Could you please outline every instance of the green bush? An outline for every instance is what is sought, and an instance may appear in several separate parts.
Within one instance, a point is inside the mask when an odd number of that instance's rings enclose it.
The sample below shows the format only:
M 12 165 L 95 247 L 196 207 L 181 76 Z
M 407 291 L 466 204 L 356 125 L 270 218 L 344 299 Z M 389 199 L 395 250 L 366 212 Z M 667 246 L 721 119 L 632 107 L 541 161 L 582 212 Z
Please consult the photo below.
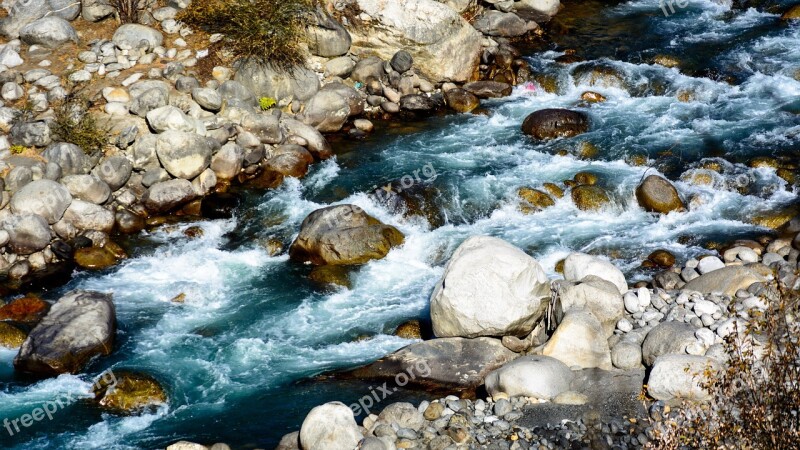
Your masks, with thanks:
M 261 97 L 259 100 L 259 105 L 262 110 L 268 110 L 275 106 L 276 102 L 277 101 L 273 98 L 269 97 Z
M 301 45 L 305 38 L 305 29 L 311 10 L 311 0 L 205 0 L 192 2 L 190 6 L 179 14 L 178 20 L 212 34 L 218 33 L 223 35 L 222 45 L 224 50 L 231 52 L 236 56 L 272 64 L 278 68 L 289 69 L 303 64 L 305 60 Z

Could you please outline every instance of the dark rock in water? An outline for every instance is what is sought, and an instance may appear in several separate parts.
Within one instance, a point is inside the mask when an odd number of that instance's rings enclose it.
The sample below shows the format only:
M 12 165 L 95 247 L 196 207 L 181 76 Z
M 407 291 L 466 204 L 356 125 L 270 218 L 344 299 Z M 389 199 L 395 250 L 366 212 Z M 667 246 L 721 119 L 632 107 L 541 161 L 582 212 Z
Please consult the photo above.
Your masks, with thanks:
M 103 377 L 95 383 L 94 391 L 95 399 L 102 408 L 118 414 L 133 414 L 155 409 L 159 406 L 167 403 L 167 396 L 163 388 L 158 381 L 149 375 L 122 371 L 116 371 L 112 373 L 108 372 L 108 377 Z
M 437 228 L 445 224 L 445 218 L 440 207 L 435 200 L 441 193 L 429 182 L 422 181 L 418 182 L 410 176 L 393 181 L 384 186 L 380 186 L 370 193 L 370 197 L 382 204 L 393 213 L 401 213 L 407 216 L 417 216 L 424 217 L 432 228 Z M 429 180 L 435 177 L 435 173 L 428 174 L 424 171 L 430 166 L 424 166 L 422 176 Z
M 413 62 L 413 58 L 411 54 L 404 50 L 400 50 L 394 54 L 390 62 L 392 68 L 401 74 L 411 69 Z
M 317 265 L 350 265 L 363 264 L 370 260 L 383 258 L 393 247 L 401 245 L 405 236 L 393 226 L 384 224 L 371 216 L 355 205 L 337 205 L 316 210 L 304 219 L 298 236 L 289 249 L 290 258 L 295 261 Z
M 486 337 L 470 339 L 456 337 L 435 339 L 412 344 L 366 366 L 354 370 L 346 374 L 362 379 L 393 380 L 397 374 L 402 372 L 414 374 L 410 384 L 429 388 L 462 391 L 474 390 L 484 382 L 484 376 L 519 356 L 503 346 L 500 340 Z
M 68 293 L 56 302 L 42 321 L 34 328 L 26 339 L 14 361 L 15 370 L 45 376 L 51 376 L 63 373 L 78 373 L 92 357 L 110 354 L 113 349 L 116 327 L 116 317 L 115 308 L 110 295 L 90 291 L 76 290 Z
M 67 261 L 72 260 L 74 253 L 74 249 L 68 244 L 61 239 L 51 242 L 51 249 L 56 256 L 61 259 Z
M 665 214 L 674 211 L 681 211 L 686 209 L 675 187 L 668 180 L 656 175 L 649 175 L 636 189 L 636 197 L 640 206 L 649 212 L 655 212 Z
M 480 105 L 479 99 L 473 94 L 461 88 L 455 88 L 449 90 L 444 93 L 444 98 L 447 106 L 456 111 L 462 113 L 470 112 Z
M 309 278 L 314 282 L 324 287 L 329 287 L 333 285 L 351 288 L 352 284 L 349 278 L 349 274 L 350 270 L 345 266 L 315 266 L 309 275 Z
M 118 261 L 116 257 L 104 247 L 89 247 L 76 250 L 74 257 L 76 264 L 81 268 L 93 270 L 102 270 L 116 265 Z
M 675 263 L 675 256 L 667 250 L 660 249 L 653 252 L 649 255 L 647 259 L 653 262 L 658 266 L 663 268 L 667 268 L 672 267 Z
M 144 218 L 128 210 L 124 209 L 116 212 L 115 217 L 116 227 L 121 233 L 128 234 L 133 234 L 137 233 L 145 228 L 146 222 Z
M 429 98 L 425 96 L 416 94 L 412 94 L 401 97 L 400 104 L 401 109 L 413 112 L 429 112 L 435 108 L 435 103 Z
M 475 81 L 463 85 L 463 89 L 480 98 L 496 98 L 505 97 L 511 94 L 512 90 L 512 86 L 510 84 L 496 81 Z
M 90 247 L 93 245 L 92 240 L 85 236 L 77 236 L 71 240 L 71 245 L 74 250 L 78 250 L 84 248 Z
M 238 195 L 230 193 L 214 193 L 202 199 L 201 208 L 201 215 L 206 218 L 211 219 L 225 219 L 233 217 L 233 214 L 240 204 L 240 198 Z
M 266 161 L 266 164 L 268 168 L 285 176 L 301 178 L 307 174 L 310 165 L 314 162 L 313 156 L 302 146 L 293 144 L 277 145 Z
M 393 335 L 407 339 L 424 339 L 426 340 L 434 338 L 432 327 L 430 321 L 422 321 L 414 319 L 402 323 L 396 328 Z
M 588 131 L 589 127 L 589 121 L 588 117 L 585 113 L 563 109 L 544 109 L 535 112 L 527 116 L 523 123 L 521 128 L 524 133 L 537 139 L 544 140 L 554 139 L 560 137 L 572 137 Z

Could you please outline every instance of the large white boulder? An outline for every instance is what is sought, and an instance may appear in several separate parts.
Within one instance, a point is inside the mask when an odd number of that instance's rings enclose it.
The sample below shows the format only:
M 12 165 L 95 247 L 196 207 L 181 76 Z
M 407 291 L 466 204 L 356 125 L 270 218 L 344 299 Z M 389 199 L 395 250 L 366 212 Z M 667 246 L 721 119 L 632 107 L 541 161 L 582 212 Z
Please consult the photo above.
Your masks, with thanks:
M 353 450 L 363 437 L 360 432 L 351 409 L 340 402 L 331 402 L 312 408 L 303 422 L 300 432 L 300 442 L 302 450 Z
M 573 374 L 570 369 L 562 362 L 554 358 L 538 355 L 530 355 L 521 357 L 488 374 L 485 380 L 486 390 L 493 398 L 502 393 L 506 394 L 510 397 L 515 396 L 523 396 L 544 399 L 550 399 L 561 393 L 569 390 Z
M 716 372 L 719 368 L 719 363 L 715 360 L 705 356 L 683 355 L 665 355 L 657 358 L 649 377 L 647 384 L 649 395 L 658 400 L 666 401 L 679 400 L 708 401 L 711 397 L 709 392 L 700 385 L 708 381 L 705 375 L 707 371 Z
M 549 301 L 550 285 L 545 273 L 537 261 L 518 248 L 498 238 L 483 236 L 474 236 L 463 242 L 456 250 L 446 267 L 443 277 L 437 284 L 431 297 L 431 317 L 435 335 L 441 337 L 454 337 L 501 336 L 512 335 L 523 336 L 531 332 L 541 317 Z
M 600 368 L 608 371 L 612 368 L 611 355 L 606 336 L 602 326 L 598 320 L 589 310 L 582 308 L 573 308 L 568 311 L 548 342 L 542 348 L 541 353 L 559 360 L 571 367 L 576 366 L 583 368 Z
M 613 283 L 618 289 L 621 295 L 628 291 L 628 286 L 623 273 L 609 261 L 591 255 L 580 253 L 572 253 L 565 258 L 564 267 L 564 276 L 567 281 L 580 281 L 585 277 L 589 275 L 593 275 Z
M 578 284 L 564 283 L 559 283 L 559 300 L 562 311 L 566 312 L 573 308 L 588 308 L 600 322 L 605 332 L 606 338 L 610 337 L 613 333 L 617 323 L 623 316 L 624 310 L 623 298 L 614 284 L 608 281 L 592 276 L 587 276 L 584 282 Z
M 374 54 L 388 61 L 398 50 L 405 50 L 412 55 L 415 67 L 426 77 L 433 81 L 449 80 L 459 82 L 468 81 L 478 64 L 483 36 L 477 31 L 453 9 L 434 0 L 356 0 L 358 8 L 371 19 L 361 26 L 349 29 L 352 39 L 351 54 Z

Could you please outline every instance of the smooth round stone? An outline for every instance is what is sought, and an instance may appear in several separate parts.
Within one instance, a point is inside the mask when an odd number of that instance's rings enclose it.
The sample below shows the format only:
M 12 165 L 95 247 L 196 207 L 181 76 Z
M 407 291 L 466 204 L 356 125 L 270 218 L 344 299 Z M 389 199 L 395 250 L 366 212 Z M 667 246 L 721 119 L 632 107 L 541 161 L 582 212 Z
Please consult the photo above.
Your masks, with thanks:
M 123 116 L 128 115 L 129 111 L 127 105 L 123 103 L 115 102 L 110 102 L 105 105 L 104 110 L 108 115 Z
M 107 251 L 106 249 L 97 247 L 88 247 L 75 250 L 74 259 L 78 266 L 85 269 L 94 270 L 101 270 L 113 266 L 117 264 L 117 260 L 114 255 Z
M 633 330 L 633 326 L 630 321 L 626 318 L 623 318 L 619 320 L 617 324 L 617 328 L 621 331 L 625 333 L 627 333 Z

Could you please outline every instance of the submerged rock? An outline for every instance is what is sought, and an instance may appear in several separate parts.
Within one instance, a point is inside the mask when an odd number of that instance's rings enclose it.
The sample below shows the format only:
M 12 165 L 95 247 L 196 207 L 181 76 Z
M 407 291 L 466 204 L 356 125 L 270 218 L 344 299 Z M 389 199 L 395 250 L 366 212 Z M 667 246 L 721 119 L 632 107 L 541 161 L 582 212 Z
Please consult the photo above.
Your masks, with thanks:
M 68 293 L 56 302 L 42 321 L 34 328 L 26 339 L 14 361 L 15 368 L 20 371 L 46 376 L 51 376 L 63 373 L 78 373 L 93 356 L 110 354 L 113 349 L 116 327 L 116 311 L 110 295 L 90 291 L 76 290 Z
M 431 296 L 431 316 L 434 334 L 439 337 L 453 337 L 502 336 L 509 335 L 524 336 L 530 333 L 545 311 L 550 295 L 550 284 L 544 271 L 537 261 L 518 248 L 500 239 L 486 236 L 473 236 L 462 243 L 456 250 L 445 268 L 445 273 L 437 284 Z
M 148 375 L 136 373 L 115 371 L 111 380 L 103 378 L 95 385 L 94 391 L 95 399 L 102 408 L 118 414 L 132 414 L 146 411 L 167 403 L 167 396 L 163 388 L 158 381 Z
M 363 264 L 370 260 L 384 258 L 393 247 L 401 245 L 405 236 L 393 226 L 384 224 L 371 216 L 355 205 L 338 205 L 319 209 L 311 213 L 302 223 L 300 233 L 289 249 L 290 259 L 300 262 L 309 262 L 316 265 L 346 265 Z
M 595 211 L 600 209 L 611 202 L 611 201 L 607 193 L 601 188 L 597 186 L 587 185 L 580 185 L 573 188 L 571 192 L 571 196 L 573 201 L 578 208 L 583 211 Z
M 540 140 L 545 140 L 554 139 L 560 137 L 572 137 L 588 131 L 589 127 L 589 121 L 588 117 L 585 113 L 563 109 L 543 109 L 530 114 L 524 120 L 521 128 L 523 133 Z

